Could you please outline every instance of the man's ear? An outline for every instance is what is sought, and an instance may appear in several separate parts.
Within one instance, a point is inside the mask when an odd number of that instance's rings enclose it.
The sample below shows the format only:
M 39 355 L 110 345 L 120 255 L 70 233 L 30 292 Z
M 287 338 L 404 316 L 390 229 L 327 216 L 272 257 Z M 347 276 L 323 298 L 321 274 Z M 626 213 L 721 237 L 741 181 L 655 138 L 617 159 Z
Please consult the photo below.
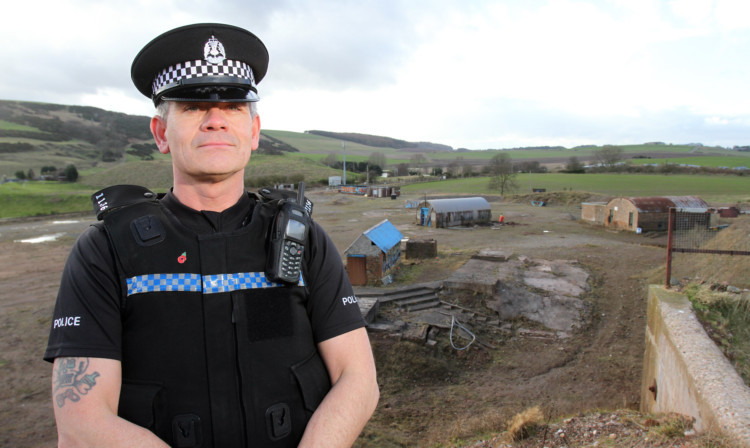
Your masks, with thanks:
M 253 120 L 252 127 L 252 133 L 251 150 L 255 150 L 259 148 L 260 128 L 260 120 L 259 115 L 256 114 Z
M 168 144 L 166 137 L 166 127 L 167 129 L 166 121 L 162 117 L 158 116 L 154 116 L 151 120 L 150 125 L 150 129 L 159 150 L 163 154 L 167 154 L 170 152 Z

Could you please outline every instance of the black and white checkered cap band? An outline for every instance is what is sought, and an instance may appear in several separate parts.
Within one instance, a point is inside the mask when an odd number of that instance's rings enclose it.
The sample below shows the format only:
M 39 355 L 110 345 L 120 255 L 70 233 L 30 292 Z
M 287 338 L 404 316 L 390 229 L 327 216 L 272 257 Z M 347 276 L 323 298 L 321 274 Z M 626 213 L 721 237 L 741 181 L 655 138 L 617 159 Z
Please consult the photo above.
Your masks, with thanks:
M 250 86 L 256 90 L 256 85 L 251 67 L 244 62 L 231 60 L 225 60 L 220 64 L 211 64 L 202 60 L 196 60 L 177 64 L 169 67 L 161 71 L 156 77 L 152 85 L 152 93 L 155 94 L 167 86 L 178 83 L 184 79 L 188 79 L 209 76 L 226 76 L 242 78 L 250 81 Z

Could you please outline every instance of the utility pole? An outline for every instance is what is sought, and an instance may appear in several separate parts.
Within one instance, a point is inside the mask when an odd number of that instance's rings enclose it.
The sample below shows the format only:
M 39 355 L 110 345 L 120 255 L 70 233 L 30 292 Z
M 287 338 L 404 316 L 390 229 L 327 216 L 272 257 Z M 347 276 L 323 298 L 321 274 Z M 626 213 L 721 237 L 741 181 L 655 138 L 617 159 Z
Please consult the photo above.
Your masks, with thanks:
M 343 185 L 347 185 L 346 178 L 346 148 L 345 141 L 342 141 L 343 155 Z
M 529 169 L 529 178 L 530 192 L 533 192 L 533 189 L 531 175 L 531 169 Z

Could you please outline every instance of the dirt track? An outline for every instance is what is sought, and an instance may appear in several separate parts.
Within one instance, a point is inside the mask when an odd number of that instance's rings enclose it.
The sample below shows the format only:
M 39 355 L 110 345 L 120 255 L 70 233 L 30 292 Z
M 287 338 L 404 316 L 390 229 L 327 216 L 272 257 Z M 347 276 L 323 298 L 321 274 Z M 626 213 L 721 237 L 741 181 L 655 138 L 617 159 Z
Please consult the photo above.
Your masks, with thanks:
M 372 334 L 383 395 L 376 414 L 357 444 L 361 446 L 425 446 L 440 440 L 463 437 L 478 430 L 498 429 L 513 414 L 531 405 L 542 405 L 547 413 L 558 415 L 596 408 L 638 407 L 644 341 L 646 286 L 649 281 L 662 281 L 651 273 L 664 262 L 664 250 L 652 247 L 656 240 L 625 233 L 614 233 L 579 222 L 580 210 L 577 205 L 536 207 L 525 204 L 492 203 L 494 218 L 503 213 L 507 225 L 500 229 L 480 228 L 469 230 L 426 229 L 415 225 L 415 212 L 404 208 L 404 200 L 371 199 L 328 193 L 311 195 L 315 203 L 314 217 L 329 231 L 341 253 L 360 233 L 388 217 L 408 238 L 436 238 L 441 258 L 405 268 L 414 282 L 442 279 L 480 248 L 495 248 L 537 258 L 578 260 L 592 275 L 592 291 L 587 298 L 593 305 L 593 319 L 586 329 L 565 340 L 496 337 L 493 350 L 474 348 L 462 353 L 452 350 L 443 336 L 433 349 L 380 334 Z M 41 360 L 63 262 L 75 237 L 87 224 L 88 217 L 65 231 L 67 235 L 55 242 L 35 244 L 18 243 L 13 240 L 39 235 L 39 229 L 7 231 L 7 225 L 0 224 L 0 339 L 0 370 L 3 378 L 0 395 L 0 446 L 29 447 L 55 447 L 56 438 L 49 392 L 50 366 Z

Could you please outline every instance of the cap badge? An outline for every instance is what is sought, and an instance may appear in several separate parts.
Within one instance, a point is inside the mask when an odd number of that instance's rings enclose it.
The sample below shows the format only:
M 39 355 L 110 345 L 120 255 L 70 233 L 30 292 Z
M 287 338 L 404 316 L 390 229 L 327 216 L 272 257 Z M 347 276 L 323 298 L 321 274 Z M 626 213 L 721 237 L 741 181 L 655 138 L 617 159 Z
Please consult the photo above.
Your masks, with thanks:
M 210 39 L 209 39 L 204 46 L 204 57 L 207 62 L 214 65 L 220 64 L 226 59 L 225 50 L 223 44 L 212 35 Z

